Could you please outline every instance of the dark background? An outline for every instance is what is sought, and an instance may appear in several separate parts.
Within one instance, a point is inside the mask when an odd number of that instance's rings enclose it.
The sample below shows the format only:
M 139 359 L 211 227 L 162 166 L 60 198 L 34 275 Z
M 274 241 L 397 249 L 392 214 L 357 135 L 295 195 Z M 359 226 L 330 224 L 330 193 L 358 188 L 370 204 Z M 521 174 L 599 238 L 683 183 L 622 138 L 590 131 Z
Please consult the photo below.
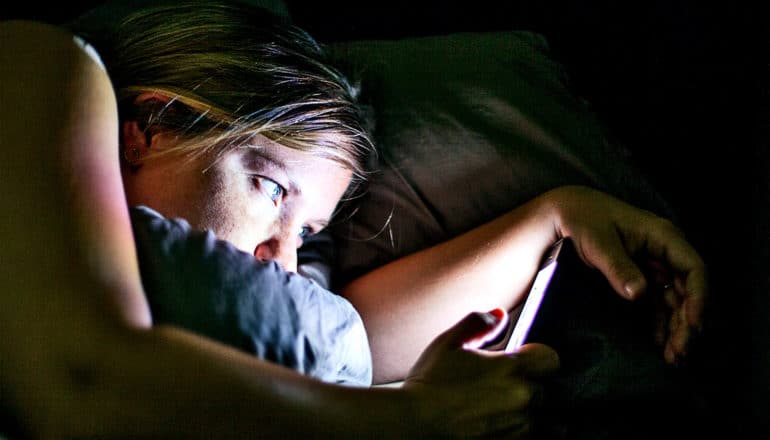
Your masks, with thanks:
M 618 140 L 630 147 L 635 160 L 678 211 L 681 227 L 704 256 L 711 272 L 712 303 L 707 327 L 693 369 L 709 389 L 712 402 L 709 416 L 721 421 L 726 438 L 757 437 L 770 437 L 770 276 L 770 215 L 770 118 L 768 14 L 766 2 L 634 1 L 471 1 L 464 5 L 441 1 L 383 2 L 300 1 L 285 0 L 294 21 L 324 43 L 356 39 L 390 39 L 467 31 L 530 30 L 542 33 L 548 40 L 555 57 L 567 67 L 575 93 L 587 99 Z M 61 23 L 102 1 L 78 1 L 63 5 L 19 4 L 5 15 Z

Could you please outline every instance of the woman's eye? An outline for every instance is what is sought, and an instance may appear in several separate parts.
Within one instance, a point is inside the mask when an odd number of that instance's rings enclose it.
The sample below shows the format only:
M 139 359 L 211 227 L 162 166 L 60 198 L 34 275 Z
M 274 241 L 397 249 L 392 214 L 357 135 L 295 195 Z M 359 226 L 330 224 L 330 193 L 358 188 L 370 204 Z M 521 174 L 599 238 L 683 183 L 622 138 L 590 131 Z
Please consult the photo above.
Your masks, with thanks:
M 302 240 L 313 234 L 313 229 L 309 226 L 303 226 L 300 229 L 299 236 Z
M 273 180 L 265 177 L 259 176 L 255 176 L 254 179 L 258 185 L 260 190 L 275 204 L 282 198 L 285 192 L 284 188 L 279 184 Z

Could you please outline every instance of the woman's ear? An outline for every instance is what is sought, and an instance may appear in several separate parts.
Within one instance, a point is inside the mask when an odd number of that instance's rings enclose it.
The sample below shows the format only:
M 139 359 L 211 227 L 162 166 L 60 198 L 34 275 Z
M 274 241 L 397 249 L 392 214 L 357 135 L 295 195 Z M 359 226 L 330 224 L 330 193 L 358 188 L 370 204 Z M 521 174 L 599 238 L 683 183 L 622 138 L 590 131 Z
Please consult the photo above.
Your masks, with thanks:
M 143 157 L 147 155 L 154 142 L 155 135 L 158 131 L 148 123 L 150 121 L 125 120 L 122 124 L 121 137 L 123 150 L 122 155 L 128 164 L 134 167 L 138 166 L 141 162 Z M 156 114 L 169 104 L 173 100 L 169 97 L 158 93 L 149 92 L 138 95 L 134 100 L 133 105 L 137 107 L 152 107 L 157 109 L 150 112 L 150 114 Z M 146 119 L 143 115 L 147 112 L 138 112 L 139 116 L 131 119 Z
M 139 165 L 144 157 L 148 154 L 150 148 L 151 138 L 145 131 L 139 128 L 139 124 L 135 121 L 123 121 L 121 133 L 122 139 L 122 154 L 123 158 L 130 166 L 135 167 Z

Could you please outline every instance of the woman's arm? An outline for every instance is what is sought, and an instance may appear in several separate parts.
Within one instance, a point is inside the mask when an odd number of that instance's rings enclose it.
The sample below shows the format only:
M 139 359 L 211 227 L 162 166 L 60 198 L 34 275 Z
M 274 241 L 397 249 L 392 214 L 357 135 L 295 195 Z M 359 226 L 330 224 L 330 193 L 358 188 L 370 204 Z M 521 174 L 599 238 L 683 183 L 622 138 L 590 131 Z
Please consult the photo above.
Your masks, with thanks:
M 109 79 L 101 68 L 73 43 L 72 36 L 50 26 L 26 22 L 2 22 L 0 26 L 0 188 L 5 214 L 0 217 L 0 287 L 0 420 L 16 423 L 14 427 L 0 426 L 0 431 L 14 430 L 24 437 L 44 438 L 225 437 L 357 437 L 373 435 L 398 438 L 439 435 L 468 435 L 506 427 L 514 420 L 524 420 L 532 389 L 525 376 L 553 369 L 553 352 L 533 349 L 530 356 L 490 359 L 462 350 L 462 342 L 490 329 L 490 321 L 473 314 L 434 344 L 403 389 L 363 389 L 328 385 L 172 327 L 152 327 L 138 272 L 134 244 L 119 171 L 117 111 Z M 465 364 L 469 380 L 453 380 L 442 359 Z M 498 420 L 501 425 L 489 424 L 490 414 L 519 414 Z
M 656 260 L 673 276 L 670 280 L 675 289 L 666 293 L 672 311 L 665 356 L 671 363 L 684 354 L 694 328 L 700 327 L 706 284 L 706 276 L 703 261 L 675 227 L 668 221 L 597 191 L 585 187 L 569 186 L 552 190 L 490 222 L 448 241 L 390 263 L 363 276 L 346 286 L 342 292 L 359 311 L 366 325 L 372 351 L 375 383 L 399 380 L 420 352 L 433 337 L 469 310 L 486 310 L 496 307 L 511 308 L 520 301 L 531 281 L 543 252 L 560 237 L 571 237 L 581 257 L 587 264 L 600 270 L 619 294 L 630 299 L 636 298 L 645 290 L 647 281 L 638 266 L 645 257 Z
M 549 207 L 540 199 L 536 199 L 488 223 L 450 240 L 387 264 L 353 281 L 342 290 L 342 294 L 351 301 L 364 320 L 372 351 L 374 382 L 379 383 L 401 380 L 420 353 L 435 336 L 470 311 L 502 308 L 509 310 L 520 301 L 536 269 L 543 250 L 557 239 L 557 232 L 551 225 Z
M 101 68 L 74 44 L 72 36 L 55 28 L 34 23 L 17 21 L 2 23 L 0 73 L 2 80 L 2 131 L 3 196 L 5 207 L 11 215 L 3 216 L 3 253 L 16 267 L 7 274 L 21 276 L 34 269 L 80 283 L 87 279 L 81 271 L 94 272 L 93 278 L 115 290 L 116 295 L 109 297 L 94 297 L 89 300 L 110 302 L 120 318 L 137 325 L 148 326 L 150 322 L 147 306 L 142 296 L 117 155 L 118 134 L 116 105 L 109 79 Z

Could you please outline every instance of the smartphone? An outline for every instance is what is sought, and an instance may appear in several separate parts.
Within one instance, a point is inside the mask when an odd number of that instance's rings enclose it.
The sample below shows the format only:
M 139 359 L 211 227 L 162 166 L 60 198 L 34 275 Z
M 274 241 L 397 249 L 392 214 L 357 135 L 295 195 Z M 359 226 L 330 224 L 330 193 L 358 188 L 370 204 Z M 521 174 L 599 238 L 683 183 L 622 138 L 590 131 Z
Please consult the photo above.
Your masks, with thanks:
M 545 253 L 540 262 L 538 270 L 523 304 L 509 311 L 510 324 L 502 338 L 484 348 L 490 350 L 502 350 L 508 353 L 514 352 L 527 341 L 534 324 L 546 298 L 552 280 L 560 263 L 560 256 L 565 253 L 565 249 L 569 244 L 567 240 L 563 238 L 554 243 Z
M 564 245 L 564 239 L 560 239 L 547 251 L 542 260 L 529 292 L 512 329 L 510 337 L 504 349 L 507 354 L 517 350 L 526 340 L 542 304 L 550 283 L 557 268 L 559 263 L 559 256 Z

